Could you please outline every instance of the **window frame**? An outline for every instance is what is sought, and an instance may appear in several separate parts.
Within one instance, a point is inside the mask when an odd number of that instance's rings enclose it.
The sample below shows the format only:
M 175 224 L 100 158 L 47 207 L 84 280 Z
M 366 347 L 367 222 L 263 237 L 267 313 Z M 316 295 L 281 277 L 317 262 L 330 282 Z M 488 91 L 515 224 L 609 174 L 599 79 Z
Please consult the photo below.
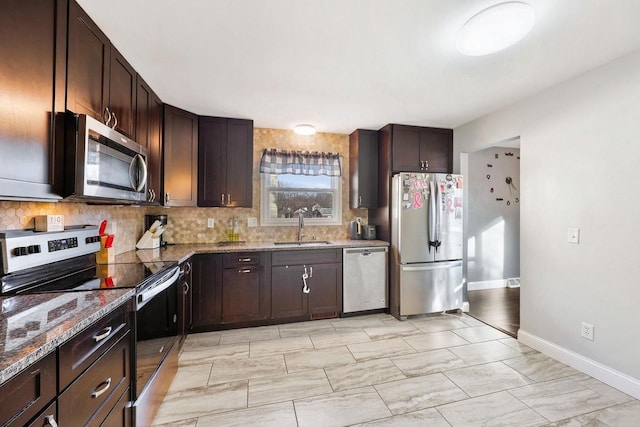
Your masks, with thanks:
M 260 226 L 285 226 L 298 227 L 298 217 L 288 218 L 269 218 L 269 193 L 272 189 L 269 185 L 271 175 L 276 175 L 278 174 L 260 173 Z M 320 188 L 315 190 L 333 193 L 333 206 L 332 208 L 334 213 L 331 218 L 320 218 L 304 217 L 305 225 L 314 226 L 342 225 L 342 176 L 329 176 L 332 185 L 330 189 Z M 303 188 L 283 188 L 278 190 L 293 191 L 314 191 L 314 189 L 301 187 Z

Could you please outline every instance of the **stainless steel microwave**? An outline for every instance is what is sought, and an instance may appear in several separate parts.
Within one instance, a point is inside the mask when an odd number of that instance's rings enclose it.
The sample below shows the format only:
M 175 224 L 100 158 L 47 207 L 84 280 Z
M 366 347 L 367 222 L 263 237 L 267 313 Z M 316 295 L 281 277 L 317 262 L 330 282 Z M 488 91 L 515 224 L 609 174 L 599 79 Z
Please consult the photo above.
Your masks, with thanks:
M 139 144 L 95 119 L 86 115 L 67 113 L 65 127 L 65 199 L 101 203 L 138 203 L 146 200 L 147 182 L 147 149 Z

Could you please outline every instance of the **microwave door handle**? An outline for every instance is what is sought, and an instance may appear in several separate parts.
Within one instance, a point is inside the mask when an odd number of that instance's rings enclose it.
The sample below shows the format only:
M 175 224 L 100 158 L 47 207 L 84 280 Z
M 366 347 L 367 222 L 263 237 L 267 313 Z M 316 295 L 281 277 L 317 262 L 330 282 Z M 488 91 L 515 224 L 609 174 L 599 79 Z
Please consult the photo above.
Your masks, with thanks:
M 143 157 L 137 153 L 131 161 L 129 169 L 129 177 L 131 186 L 139 193 L 144 187 L 146 183 L 147 179 L 147 167 Z M 142 170 L 142 179 L 138 181 L 137 177 Z M 139 162 L 140 167 L 136 168 L 136 166 Z
M 139 158 L 141 173 L 142 171 L 142 179 L 136 190 L 140 193 L 144 188 L 147 182 L 148 174 L 148 170 L 146 162 L 143 156 L 139 154 L 135 156 Z

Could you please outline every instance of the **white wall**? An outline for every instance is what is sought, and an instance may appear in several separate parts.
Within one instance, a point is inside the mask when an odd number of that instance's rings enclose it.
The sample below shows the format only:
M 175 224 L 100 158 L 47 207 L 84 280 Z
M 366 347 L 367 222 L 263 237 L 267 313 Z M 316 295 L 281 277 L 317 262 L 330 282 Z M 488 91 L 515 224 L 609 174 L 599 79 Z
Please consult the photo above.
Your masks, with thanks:
M 625 390 L 640 398 L 640 314 L 640 175 L 640 50 L 506 108 L 454 129 L 454 158 L 483 146 L 519 135 L 521 139 L 521 335 L 547 349 L 555 348 L 576 366 L 578 359 L 586 360 L 585 366 L 600 373 L 610 370 L 628 386 Z M 591 342 L 580 337 L 581 320 L 595 325 L 595 340 Z M 567 243 L 567 227 L 580 227 L 580 245 Z
M 466 218 L 465 237 L 467 244 L 467 265 L 465 277 L 470 288 L 476 282 L 486 282 L 491 281 L 506 286 L 506 279 L 520 276 L 520 255 L 519 251 L 520 241 L 520 204 L 514 199 L 519 196 L 514 188 L 520 189 L 520 150 L 515 148 L 505 148 L 493 147 L 469 153 L 467 170 L 464 174 L 468 193 Z M 515 187 L 510 190 L 505 181 L 506 177 L 511 177 Z M 498 202 L 497 198 L 505 199 Z

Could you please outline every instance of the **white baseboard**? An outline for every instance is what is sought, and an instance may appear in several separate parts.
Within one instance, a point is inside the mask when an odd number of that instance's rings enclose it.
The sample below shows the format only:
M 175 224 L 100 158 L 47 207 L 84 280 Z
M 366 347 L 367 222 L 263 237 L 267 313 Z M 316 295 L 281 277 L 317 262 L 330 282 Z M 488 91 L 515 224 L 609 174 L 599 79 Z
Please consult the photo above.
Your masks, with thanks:
M 501 279 L 499 280 L 478 281 L 474 282 L 467 282 L 467 291 L 490 289 L 503 288 L 507 287 L 507 279 Z
M 544 354 L 568 365 L 617 389 L 637 399 L 640 399 L 640 380 L 627 375 L 586 357 L 527 332 L 519 328 L 518 335 L 518 339 L 521 343 L 537 350 Z

